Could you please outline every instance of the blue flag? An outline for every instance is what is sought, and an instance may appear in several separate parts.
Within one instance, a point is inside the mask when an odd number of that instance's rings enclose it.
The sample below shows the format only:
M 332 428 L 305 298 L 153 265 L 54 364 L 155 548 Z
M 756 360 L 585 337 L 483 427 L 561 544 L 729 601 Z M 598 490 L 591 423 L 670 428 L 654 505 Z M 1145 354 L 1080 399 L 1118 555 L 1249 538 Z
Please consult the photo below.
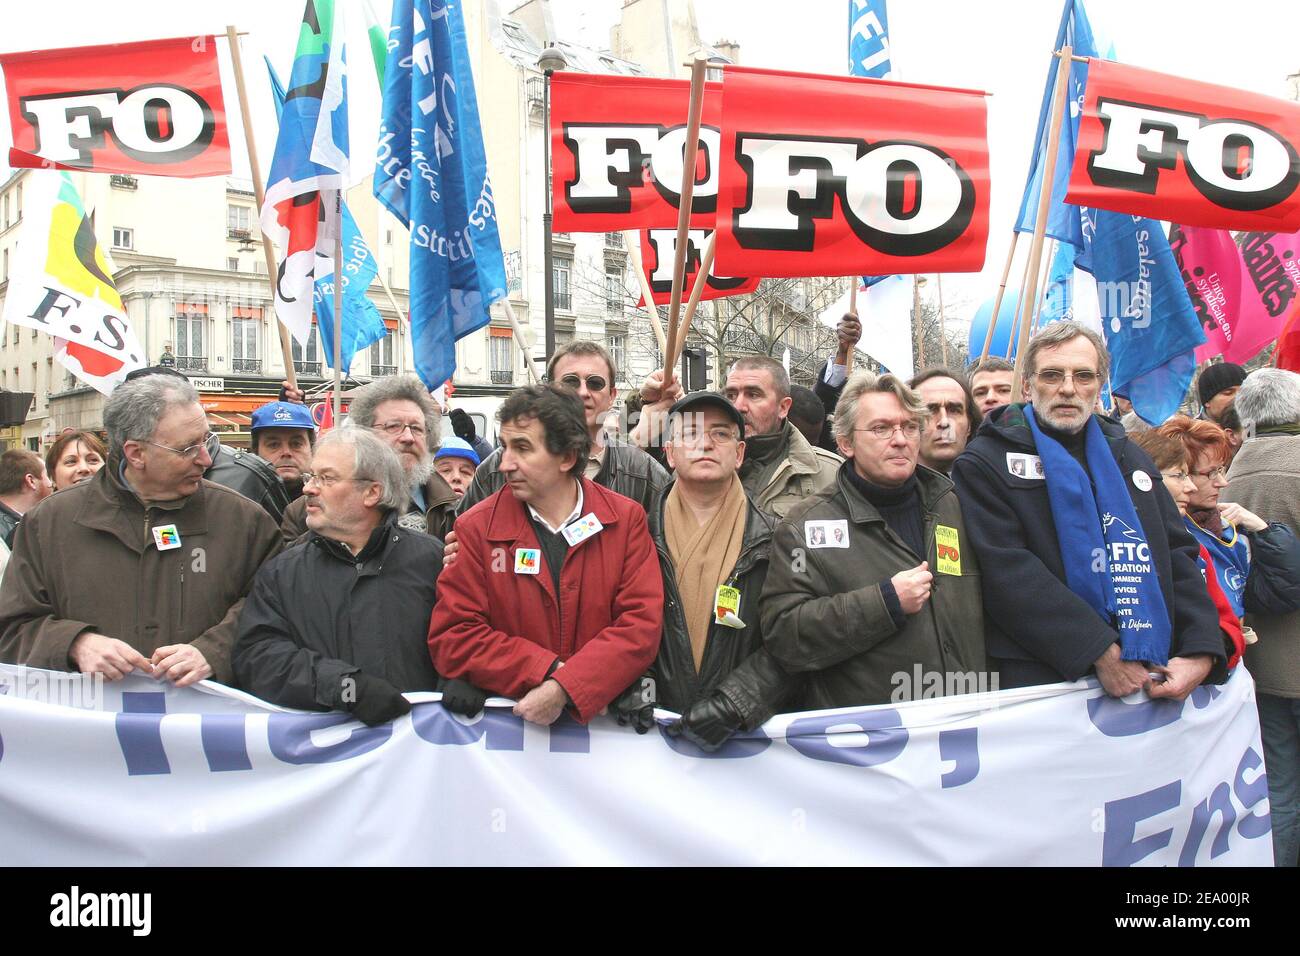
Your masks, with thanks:
M 389 37 L 391 46 L 385 77 L 380 133 L 373 193 L 410 231 L 410 318 L 415 366 L 423 382 L 432 389 L 442 385 L 455 371 L 455 341 L 488 323 L 490 304 L 506 296 L 507 284 L 460 5 L 442 0 L 395 0 Z
M 1067 321 L 1073 319 L 1073 275 L 1075 266 L 1076 248 L 1063 242 L 1058 244 L 1050 266 L 1048 284 L 1039 317 L 1039 328 L 1058 321 Z
M 342 206 L 343 296 L 342 334 L 340 341 L 340 366 L 344 375 L 349 372 L 356 353 L 383 338 L 388 333 L 378 309 L 365 293 L 377 275 L 377 264 L 345 202 Z M 314 285 L 313 299 L 320 342 L 327 366 L 333 368 L 333 281 L 332 262 L 325 268 L 330 274 L 319 276 Z M 265 58 L 278 119 L 282 116 L 286 92 L 269 59 Z
M 881 79 L 889 79 L 892 71 L 888 31 L 886 0 L 849 0 L 848 20 L 849 40 L 849 75 Z

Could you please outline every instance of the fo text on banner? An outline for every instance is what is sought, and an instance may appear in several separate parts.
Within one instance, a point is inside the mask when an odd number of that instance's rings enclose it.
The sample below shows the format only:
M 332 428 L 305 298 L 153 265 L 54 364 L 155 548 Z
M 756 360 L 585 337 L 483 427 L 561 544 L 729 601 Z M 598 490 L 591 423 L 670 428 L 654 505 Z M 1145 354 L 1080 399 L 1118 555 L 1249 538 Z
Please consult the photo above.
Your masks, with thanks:
M 725 274 L 781 277 L 978 271 L 984 264 L 988 228 L 989 164 L 984 93 L 849 77 L 835 77 L 729 67 L 724 84 L 716 262 Z
M 5 78 L 13 140 L 8 162 L 13 167 L 78 169 L 91 172 L 193 177 L 230 174 L 231 160 L 214 37 L 198 36 L 123 44 L 4 54 L 0 59 Z
M 677 232 L 675 228 L 640 230 L 639 238 L 643 263 L 648 272 L 655 305 L 668 305 L 671 301 L 671 290 L 677 242 Z M 756 277 L 725 277 L 716 274 L 716 269 L 711 267 L 700 296 L 701 300 L 716 299 L 734 295 L 749 294 L 757 290 L 760 280 Z M 686 254 L 683 299 L 688 300 L 692 296 L 701 263 L 702 252 L 706 245 L 712 230 L 688 230 L 688 246 Z M 638 304 L 644 305 L 643 295 Z
M 0 865 L 615 865 L 876 864 L 897 865 L 1268 865 L 1272 858 L 1269 805 L 1252 679 L 1241 666 L 1224 687 L 1198 687 L 1187 701 L 1109 698 L 1093 681 L 780 716 L 709 754 L 663 731 L 668 714 L 658 712 L 659 730 L 641 737 L 606 716 L 582 727 L 565 716 L 548 728 L 530 724 L 495 703 L 473 721 L 452 715 L 430 694 L 412 695 L 412 712 L 390 724 L 368 728 L 344 714 L 292 714 L 212 683 L 180 690 L 139 675 L 99 685 L 82 676 L 0 665 Z M 919 695 L 977 689 L 976 675 L 919 673 L 894 678 L 899 691 Z
M 562 231 L 592 232 L 677 226 L 690 82 L 655 78 L 561 73 L 552 75 L 550 120 L 554 229 Z M 718 189 L 718 148 L 720 140 L 721 84 L 708 83 L 705 87 L 692 207 L 692 227 L 712 228 Z
M 1300 229 L 1300 104 L 1092 58 L 1089 63 L 1083 110 L 1066 202 L 1192 225 L 1222 229 L 1293 232 Z

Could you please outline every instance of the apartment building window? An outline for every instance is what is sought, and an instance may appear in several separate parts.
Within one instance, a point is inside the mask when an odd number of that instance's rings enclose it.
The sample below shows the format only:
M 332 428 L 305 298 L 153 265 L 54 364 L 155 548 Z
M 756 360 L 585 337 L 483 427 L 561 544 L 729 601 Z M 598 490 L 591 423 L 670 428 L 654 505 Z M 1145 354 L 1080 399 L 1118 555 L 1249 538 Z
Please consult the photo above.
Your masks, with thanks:
M 321 375 L 321 366 L 317 328 L 313 322 L 305 349 L 296 338 L 291 339 L 291 350 L 295 368 L 298 373 L 310 375 Z
M 512 352 L 511 348 L 512 330 L 507 328 L 489 327 L 489 338 L 490 382 L 496 385 L 509 385 L 513 383 Z
M 246 235 L 251 232 L 251 210 L 249 206 L 230 204 L 227 207 L 227 222 L 228 236 Z
M 3 252 L 3 269 L 0 273 L 0 281 L 7 280 L 8 275 L 9 252 L 6 248 Z
M 22 217 L 22 200 L 23 186 L 20 182 L 16 188 L 16 221 L 21 221 Z
M 205 332 L 208 310 L 206 304 L 178 305 L 175 320 L 175 351 L 178 371 L 207 371 L 206 339 Z
M 369 352 L 370 368 L 371 375 L 375 377 L 382 376 L 395 375 L 397 370 L 394 358 L 394 346 L 395 334 L 391 331 L 382 339 L 370 346 Z
M 623 278 L 621 270 L 607 265 L 605 277 L 605 295 L 607 312 L 613 314 L 621 314 L 623 310 Z
M 570 286 L 570 280 L 573 261 L 556 257 L 553 261 L 553 276 L 554 304 L 555 308 L 568 311 L 572 310 L 572 300 Z
M 227 271 L 239 271 L 239 261 L 238 257 L 226 257 Z
M 627 381 L 626 362 L 627 347 L 625 334 L 607 334 L 606 343 L 614 364 L 616 379 L 620 381 Z
M 259 342 L 262 326 L 262 310 L 257 308 L 235 306 L 231 320 L 231 350 L 232 372 L 261 374 L 261 362 L 259 354 Z
M 113 227 L 113 248 L 118 249 L 129 250 L 133 249 L 133 229 L 122 227 Z
M 7 227 L 10 225 L 10 198 L 8 194 L 6 194 L 3 199 L 3 212 L 4 226 Z

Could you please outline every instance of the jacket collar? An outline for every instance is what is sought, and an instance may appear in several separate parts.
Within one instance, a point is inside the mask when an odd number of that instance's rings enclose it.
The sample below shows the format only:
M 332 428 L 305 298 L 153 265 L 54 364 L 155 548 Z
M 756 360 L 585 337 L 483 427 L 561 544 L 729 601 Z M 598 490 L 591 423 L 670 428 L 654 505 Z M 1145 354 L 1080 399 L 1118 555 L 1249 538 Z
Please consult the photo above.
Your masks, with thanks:
M 775 524 L 774 520 L 755 506 L 752 498 L 746 492 L 746 523 L 736 567 L 739 571 L 747 570 L 757 556 L 765 550 L 773 535 Z M 664 554 L 668 554 L 664 516 L 666 499 L 675 482 L 675 477 L 656 496 L 647 517 L 650 534 L 657 548 Z
M 848 459 L 841 466 L 836 479 L 839 492 L 845 497 L 849 519 L 858 524 L 884 520 L 877 509 L 860 493 L 849 478 L 846 470 L 853 467 L 852 459 Z M 953 492 L 954 486 L 949 478 L 918 463 L 915 473 L 922 512 L 933 512 L 941 499 L 946 495 Z
M 458 500 L 454 492 L 443 478 L 435 471 L 422 489 L 425 500 L 426 511 L 431 511 L 439 507 L 450 504 L 454 506 Z
M 1014 403 L 993 410 L 987 415 L 976 434 L 986 433 L 997 435 L 1010 444 L 1032 452 L 1037 449 L 1024 412 L 1026 403 Z M 1119 457 L 1120 450 L 1127 441 L 1127 435 L 1121 423 L 1111 417 L 1093 414 L 1115 457 Z
M 145 525 L 174 524 L 183 542 L 186 537 L 207 533 L 206 503 L 208 480 L 201 480 L 199 489 L 176 508 L 147 510 L 139 498 L 118 476 L 118 462 L 111 457 L 96 474 L 84 484 L 87 489 L 75 519 L 76 523 L 84 527 L 113 534 L 127 547 L 140 553 L 151 544 Z
M 486 538 L 492 541 L 507 541 L 516 542 L 526 538 L 535 538 L 525 506 L 517 499 L 507 485 L 493 495 Z M 612 493 L 584 477 L 580 477 L 585 513 L 592 513 L 604 528 L 616 523 L 618 519 L 609 497 Z
M 787 449 L 786 461 L 794 474 L 816 474 L 819 470 L 819 465 L 817 457 L 812 447 L 800 431 L 787 421 L 786 425 L 789 435 Z
M 320 535 L 314 531 L 309 531 L 309 540 L 330 556 L 340 561 L 350 564 L 362 564 L 376 572 L 395 543 L 408 532 L 397 524 L 397 512 L 390 512 L 373 531 L 366 545 L 359 554 L 353 555 L 343 543 Z

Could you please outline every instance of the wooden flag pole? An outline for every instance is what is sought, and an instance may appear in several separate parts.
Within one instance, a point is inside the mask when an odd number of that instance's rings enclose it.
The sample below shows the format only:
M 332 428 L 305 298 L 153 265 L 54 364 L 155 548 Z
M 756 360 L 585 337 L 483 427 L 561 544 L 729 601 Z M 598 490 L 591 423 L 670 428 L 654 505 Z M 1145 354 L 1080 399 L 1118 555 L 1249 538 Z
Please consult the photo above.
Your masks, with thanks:
M 1047 254 L 1044 258 L 1040 281 L 1042 287 L 1037 298 L 1031 328 L 1031 336 L 1037 333 L 1040 327 L 1041 315 L 1048 291 L 1051 266 L 1056 254 L 1057 240 L 1053 238 Z
M 531 354 L 526 342 L 524 332 L 520 321 L 511 304 L 508 295 L 500 301 L 510 323 L 516 340 L 526 360 L 526 366 L 529 380 L 534 384 L 538 384 L 539 380 Z
M 1058 53 L 1058 67 L 1056 75 L 1046 153 L 1041 181 L 1038 210 L 1030 253 L 1030 288 L 1022 292 L 1022 300 L 1032 303 L 1036 300 L 1038 271 L 1042 255 L 1048 212 L 1052 195 L 1052 180 L 1055 170 L 1060 138 L 1060 130 L 1073 52 L 1071 45 L 1065 44 Z M 1024 359 L 1029 333 L 1028 313 L 1031 309 L 1027 308 L 1020 324 L 1012 392 L 1013 402 L 1022 394 Z
M 914 357 L 914 364 L 917 371 L 925 368 L 925 361 L 924 340 L 922 324 L 921 306 L 919 292 L 919 275 L 914 275 L 913 279 L 914 285 L 914 302 L 913 319 L 917 353 Z
M 946 368 L 948 364 L 948 355 L 946 339 L 946 321 L 943 301 L 942 284 L 942 278 L 941 274 L 936 274 L 936 282 L 938 290 L 940 319 L 940 338 L 942 363 Z
M 231 25 L 226 28 L 243 125 L 246 145 L 259 219 L 265 200 L 264 189 L 254 142 L 252 123 L 241 62 L 239 32 Z M 276 319 L 287 380 L 292 388 L 297 389 L 296 374 L 289 333 L 286 327 Z M 274 315 L 275 292 L 278 269 L 272 244 L 259 225 L 271 294 L 272 311 Z
M 641 288 L 646 310 L 658 343 L 660 353 L 666 356 L 667 352 L 666 336 L 653 300 L 653 290 L 648 276 L 645 271 L 642 258 L 640 254 L 638 233 L 634 230 L 627 230 L 623 234 L 629 261 L 633 266 Z
M 987 358 L 990 350 L 998 318 L 1020 233 L 1013 230 L 1013 238 L 1004 268 L 997 294 L 995 298 L 993 311 L 986 334 L 980 357 L 980 362 Z
M 861 278 L 856 276 L 852 278 L 849 297 L 848 313 L 856 317 L 858 313 L 857 310 L 858 288 L 861 282 Z
M 1022 274 L 1022 280 L 1019 289 L 1020 294 L 1013 315 L 1012 325 L 1009 331 L 1008 339 L 1004 357 L 1010 360 L 1016 351 L 1017 330 L 1019 329 L 1022 315 L 1025 308 L 1025 295 L 1028 285 L 1028 281 L 1030 261 L 1027 257 Z
M 690 96 L 679 201 L 679 211 L 673 276 L 670 299 L 667 344 L 665 355 L 665 387 L 672 382 L 673 357 L 679 350 L 679 324 L 692 205 L 699 132 L 701 121 L 706 69 L 706 61 L 698 55 L 692 63 Z
M 335 191 L 335 230 L 333 288 L 333 364 L 334 378 L 333 401 L 333 420 L 336 427 L 341 421 L 341 346 L 342 324 L 342 283 L 341 279 L 342 265 L 342 197 L 343 189 L 341 184 Z
M 716 230 L 711 232 L 705 246 L 698 272 L 687 303 L 679 332 L 677 345 L 675 353 L 671 358 L 670 364 L 675 368 L 678 359 L 684 351 L 684 345 L 705 286 L 705 277 L 709 275 L 714 259 Z

